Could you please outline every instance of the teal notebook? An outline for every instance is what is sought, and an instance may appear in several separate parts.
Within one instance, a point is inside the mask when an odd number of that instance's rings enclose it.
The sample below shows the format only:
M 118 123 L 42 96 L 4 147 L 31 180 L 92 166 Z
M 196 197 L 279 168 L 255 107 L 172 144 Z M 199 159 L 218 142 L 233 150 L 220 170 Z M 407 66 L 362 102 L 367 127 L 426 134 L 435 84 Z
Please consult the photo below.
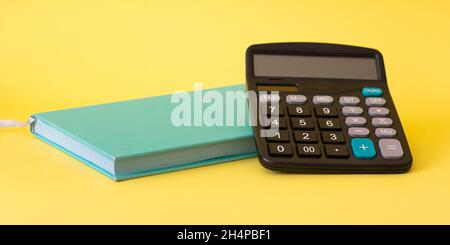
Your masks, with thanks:
M 256 156 L 251 127 L 247 124 L 243 126 L 173 126 L 171 119 L 172 110 L 179 104 L 171 103 L 171 94 L 154 97 L 55 111 L 39 113 L 32 116 L 35 120 L 31 125 L 31 132 L 37 137 L 71 155 L 114 180 L 121 180 L 206 165 Z M 223 95 L 228 91 L 244 91 L 244 84 L 214 89 Z M 189 96 L 193 97 L 192 91 Z

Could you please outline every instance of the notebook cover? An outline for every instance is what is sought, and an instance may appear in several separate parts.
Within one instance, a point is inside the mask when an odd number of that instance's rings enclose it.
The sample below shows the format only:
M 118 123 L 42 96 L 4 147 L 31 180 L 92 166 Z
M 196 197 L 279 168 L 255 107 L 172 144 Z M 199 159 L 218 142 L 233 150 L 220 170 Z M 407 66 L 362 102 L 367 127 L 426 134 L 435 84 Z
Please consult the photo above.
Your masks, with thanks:
M 171 103 L 171 95 L 164 95 L 155 97 L 125 101 L 56 111 L 40 113 L 33 115 L 35 119 L 41 120 L 67 134 L 98 152 L 112 159 L 123 159 L 150 154 L 165 152 L 175 152 L 179 149 L 184 149 L 192 147 L 206 147 L 210 144 L 241 139 L 247 143 L 252 136 L 251 126 L 214 126 L 210 127 L 204 126 L 176 127 L 171 123 L 171 112 L 178 104 Z M 255 151 L 252 147 L 250 152 L 226 156 L 220 155 L 216 157 L 180 163 L 175 166 L 169 166 L 155 170 L 139 172 L 123 175 L 113 175 L 100 169 L 96 164 L 85 160 L 82 156 L 78 156 L 66 149 L 62 149 L 80 160 L 110 177 L 117 180 L 170 171 L 256 156 Z M 227 91 L 244 91 L 244 84 L 213 89 L 223 94 Z M 59 148 L 60 147 L 38 135 L 38 137 Z

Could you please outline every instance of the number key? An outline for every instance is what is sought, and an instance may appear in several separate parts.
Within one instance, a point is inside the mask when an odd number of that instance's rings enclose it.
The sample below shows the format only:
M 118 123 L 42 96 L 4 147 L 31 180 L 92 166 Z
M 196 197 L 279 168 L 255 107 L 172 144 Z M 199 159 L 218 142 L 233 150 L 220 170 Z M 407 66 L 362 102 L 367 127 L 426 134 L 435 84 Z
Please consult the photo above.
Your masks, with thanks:
M 318 141 L 317 137 L 316 132 L 312 131 L 295 131 L 294 134 L 295 141 L 297 142 L 314 143 Z
M 322 139 L 324 143 L 345 143 L 345 139 L 343 133 L 339 132 L 322 132 Z
M 341 129 L 341 125 L 338 119 L 333 119 L 319 118 L 318 120 L 320 129 L 325 130 L 339 130 Z
M 268 105 L 263 106 L 265 105 L 260 106 L 260 113 L 262 113 L 264 115 L 277 115 L 282 116 L 284 115 L 284 111 L 283 107 L 278 104 L 279 105 L 273 104 L 266 104 Z
M 279 130 L 275 135 L 271 137 L 267 137 L 267 140 L 271 142 L 289 142 L 289 133 L 286 131 L 285 130 L 283 131 Z
M 314 129 L 314 123 L 312 119 L 313 118 L 293 118 L 291 119 L 292 127 L 295 129 Z
M 277 144 L 273 143 L 269 143 L 268 146 L 270 155 L 279 156 L 292 156 L 293 152 L 290 144 L 283 144 L 281 143 Z
M 288 107 L 288 111 L 290 116 L 309 116 L 311 115 L 310 108 L 308 106 L 290 105 Z
M 317 117 L 336 117 L 338 116 L 336 108 L 331 106 L 316 106 L 315 108 L 315 112 Z
M 298 144 L 297 147 L 297 149 L 299 156 L 308 157 L 319 157 L 321 154 L 319 147 L 315 144 Z
M 286 129 L 287 127 L 287 122 L 285 118 L 272 118 L 268 119 L 261 119 L 264 121 L 260 123 L 263 128 L 275 128 L 277 127 L 281 129 Z

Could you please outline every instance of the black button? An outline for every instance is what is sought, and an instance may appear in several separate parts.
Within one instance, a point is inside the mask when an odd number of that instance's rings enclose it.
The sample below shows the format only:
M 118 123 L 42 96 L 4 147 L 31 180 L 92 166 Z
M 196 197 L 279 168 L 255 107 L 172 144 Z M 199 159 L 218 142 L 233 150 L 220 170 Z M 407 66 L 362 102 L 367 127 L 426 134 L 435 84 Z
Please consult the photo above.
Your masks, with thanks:
M 284 107 L 279 104 L 274 105 L 270 104 L 260 104 L 260 113 L 263 115 L 276 115 L 283 116 L 284 114 Z
M 280 144 L 273 143 L 269 143 L 268 145 L 269 149 L 269 153 L 270 155 L 279 156 L 292 156 L 293 152 L 290 144 L 284 144 L 280 143 Z
M 339 130 L 341 129 L 341 125 L 338 119 L 333 119 L 319 118 L 318 120 L 320 129 L 325 130 Z
M 279 130 L 275 135 L 276 136 L 268 137 L 267 136 L 267 140 L 271 142 L 289 142 L 289 133 L 287 131 L 283 131 Z
M 339 132 L 322 132 L 322 139 L 324 143 L 345 143 L 345 139 L 343 133 Z
M 295 131 L 294 133 L 294 137 L 296 142 L 311 143 L 315 143 L 318 141 L 316 132 L 312 131 Z
M 310 107 L 308 106 L 292 105 L 288 105 L 288 112 L 290 116 L 310 116 L 311 114 Z
M 321 154 L 319 147 L 315 144 L 298 144 L 297 147 L 297 149 L 299 156 L 308 157 L 319 157 Z
M 317 117 L 337 117 L 338 115 L 336 108 L 333 106 L 316 106 L 315 109 L 315 113 Z
M 291 120 L 292 128 L 297 129 L 314 129 L 314 120 L 313 122 L 312 118 L 292 118 Z
M 327 157 L 348 157 L 349 155 L 348 149 L 347 149 L 346 145 L 325 145 L 325 150 Z
M 276 128 L 278 125 L 278 128 L 282 129 L 286 129 L 287 127 L 287 122 L 285 118 L 273 118 L 267 119 L 268 118 L 264 119 L 266 123 L 262 124 L 263 128 Z

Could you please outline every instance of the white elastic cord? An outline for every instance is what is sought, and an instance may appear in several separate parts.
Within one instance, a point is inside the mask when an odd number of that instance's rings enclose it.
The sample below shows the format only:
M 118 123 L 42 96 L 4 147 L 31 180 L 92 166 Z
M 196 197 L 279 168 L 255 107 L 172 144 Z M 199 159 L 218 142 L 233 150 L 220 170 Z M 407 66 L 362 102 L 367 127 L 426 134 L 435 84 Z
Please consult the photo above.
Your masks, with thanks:
M 21 127 L 25 127 L 29 125 L 34 122 L 35 119 L 31 117 L 30 117 L 28 121 L 26 122 L 22 122 L 14 120 L 0 120 L 0 128 L 12 128 Z

